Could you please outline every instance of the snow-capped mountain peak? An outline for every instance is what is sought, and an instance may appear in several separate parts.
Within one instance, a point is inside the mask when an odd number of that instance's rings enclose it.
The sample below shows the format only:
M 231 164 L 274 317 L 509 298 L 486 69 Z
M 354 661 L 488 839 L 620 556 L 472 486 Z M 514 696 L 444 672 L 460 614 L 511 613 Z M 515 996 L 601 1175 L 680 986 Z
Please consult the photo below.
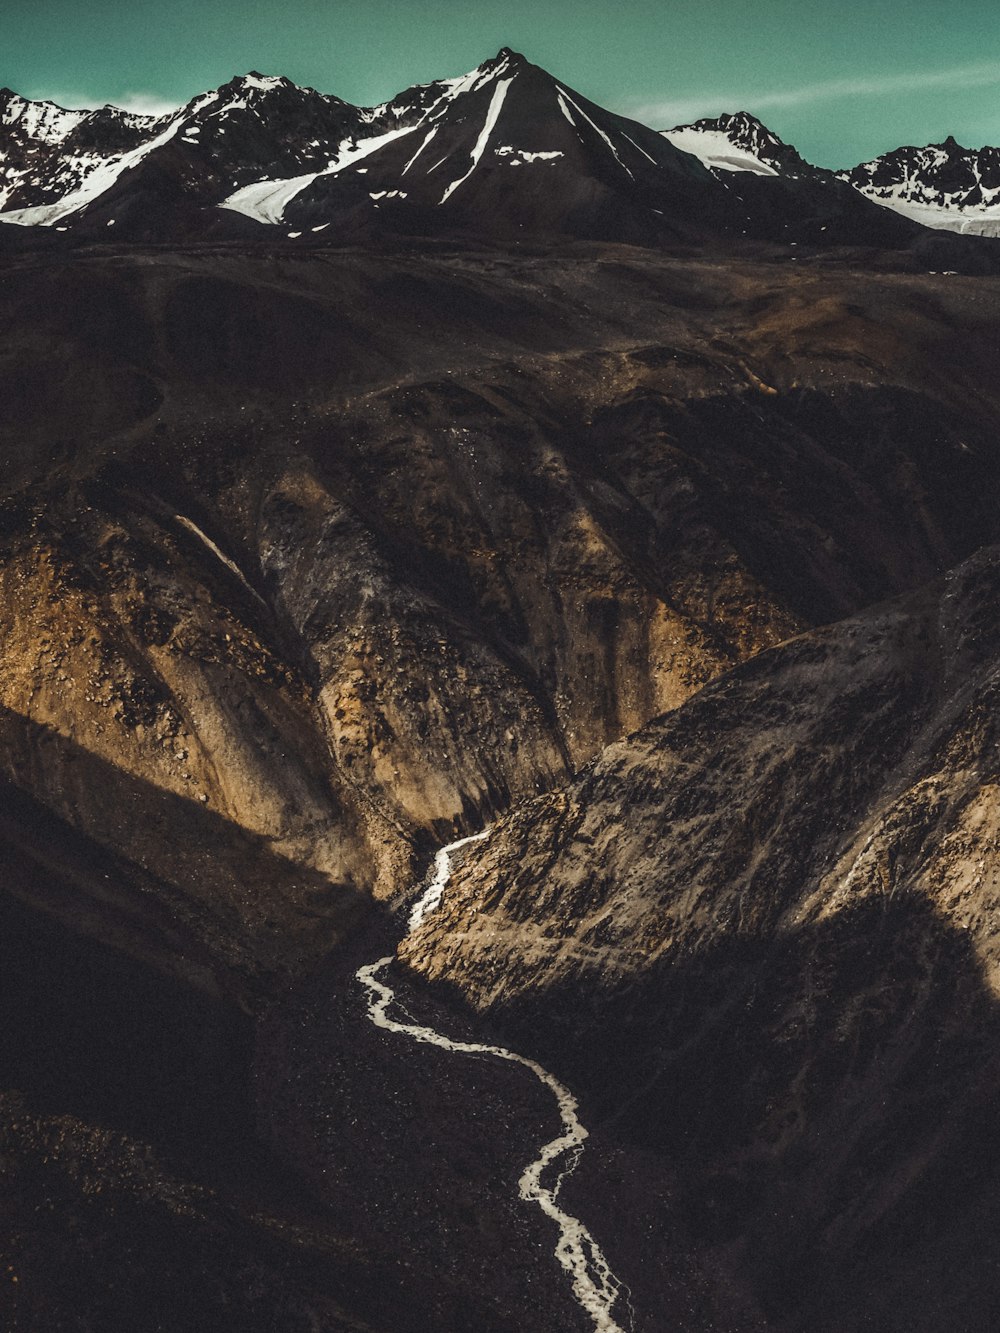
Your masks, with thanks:
M 665 137 L 680 149 L 697 157 L 716 174 L 735 172 L 751 172 L 758 175 L 812 175 L 817 170 L 802 159 L 795 149 L 784 142 L 751 113 L 742 111 L 713 118 L 706 118 L 662 132 Z
M 922 147 L 905 146 L 837 174 L 872 200 L 929 226 L 986 235 L 1000 235 L 1000 148 L 987 146 L 977 150 L 964 148 L 950 135 L 943 142 Z
M 34 101 L 22 97 L 4 87 L 0 92 L 0 123 L 6 136 L 22 136 L 25 140 L 37 143 L 62 143 L 91 112 L 78 110 L 68 110 L 48 100 Z
M 633 226 L 653 235 L 692 193 L 699 195 L 702 216 L 712 213 L 712 199 L 721 194 L 711 177 L 652 131 L 594 105 L 507 46 L 467 73 L 410 88 L 382 105 L 360 111 L 361 124 L 332 146 L 327 164 L 279 180 L 273 173 L 228 195 L 222 205 L 266 223 L 284 223 L 299 233 L 329 224 L 331 215 L 350 220 L 350 225 L 449 226 L 474 217 L 477 229 L 508 234 L 525 229 L 559 232 L 567 226 L 569 210 L 573 210 L 572 226 L 615 235 Z M 453 221 L 434 223 L 430 212 Z

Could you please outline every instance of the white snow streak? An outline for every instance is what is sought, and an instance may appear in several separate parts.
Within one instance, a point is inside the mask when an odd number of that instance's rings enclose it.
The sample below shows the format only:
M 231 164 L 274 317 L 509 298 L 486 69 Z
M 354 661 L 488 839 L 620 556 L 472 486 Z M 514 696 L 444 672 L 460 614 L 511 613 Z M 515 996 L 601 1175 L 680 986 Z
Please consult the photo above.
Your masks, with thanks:
M 557 1224 L 559 1235 L 554 1254 L 570 1280 L 576 1302 L 590 1316 L 596 1333 L 625 1333 L 614 1317 L 615 1306 L 629 1294 L 614 1276 L 600 1248 L 584 1224 L 559 1206 L 557 1199 L 563 1181 L 575 1167 L 589 1133 L 578 1117 L 578 1103 L 568 1089 L 539 1063 L 498 1045 L 454 1040 L 421 1025 L 397 1021 L 388 1016 L 396 993 L 376 976 L 395 960 L 391 954 L 359 969 L 355 975 L 368 992 L 368 1017 L 375 1026 L 456 1053 L 490 1056 L 528 1068 L 555 1096 L 562 1123 L 562 1132 L 543 1147 L 538 1157 L 525 1168 L 518 1183 L 520 1199 L 536 1203 L 545 1215 Z M 439 904 L 451 873 L 450 853 L 488 836 L 489 830 L 446 846 L 437 852 L 432 882 L 411 911 L 408 931 L 412 933 Z M 563 1156 L 567 1160 L 550 1189 L 541 1180 L 547 1168 Z
M 322 176 L 335 175 L 393 142 L 414 132 L 419 126 L 398 129 L 358 142 L 347 139 L 342 142 L 334 159 L 322 170 L 283 180 L 263 180 L 237 190 L 218 206 L 240 212 L 257 220 L 268 223 L 281 223 L 287 205 L 309 185 Z
M 254 588 L 250 584 L 241 570 L 218 546 L 208 535 L 190 519 L 182 515 L 176 514 L 175 518 L 180 524 L 199 538 L 202 542 L 240 581 L 253 596 L 263 604 L 263 600 Z
M 452 79 L 440 81 L 438 85 L 446 90 L 428 109 L 425 119 L 437 119 L 445 113 L 448 103 L 468 92 L 475 91 L 486 86 L 507 69 L 509 62 L 505 60 L 497 67 L 484 73 L 481 67 L 477 67 L 465 75 Z M 512 80 L 506 80 L 507 84 Z
M 426 137 L 403 169 L 401 175 L 405 175 L 413 164 L 436 135 L 438 130 L 438 126 L 433 126 Z
M 558 88 L 560 102 L 564 96 L 571 107 L 586 120 L 605 142 L 610 149 L 616 159 L 630 177 L 634 179 L 630 170 L 622 160 L 612 141 L 606 133 L 578 106 L 564 89 Z
M 478 165 L 501 111 L 507 90 L 514 79 L 506 79 L 497 82 L 486 117 L 483 128 L 472 151 L 472 164 L 464 176 L 452 183 L 446 190 L 440 202 L 443 205 L 454 192 L 473 172 Z
M 623 137 L 646 158 L 655 165 L 657 165 L 656 160 L 644 149 L 633 140 L 630 136 L 623 134 Z
M 566 102 L 557 88 L 557 98 L 562 112 L 565 117 L 574 128 L 577 128 L 576 122 L 573 117 Z

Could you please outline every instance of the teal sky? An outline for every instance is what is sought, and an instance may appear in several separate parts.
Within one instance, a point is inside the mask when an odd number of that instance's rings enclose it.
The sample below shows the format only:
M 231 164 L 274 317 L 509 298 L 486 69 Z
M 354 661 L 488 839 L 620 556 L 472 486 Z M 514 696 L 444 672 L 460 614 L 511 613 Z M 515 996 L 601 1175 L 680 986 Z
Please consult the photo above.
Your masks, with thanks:
M 82 6 L 78 0 L 5 0 L 0 31 L 0 82 L 26 95 L 84 107 L 110 100 L 143 108 L 177 104 L 250 68 L 282 75 L 361 104 L 378 102 L 411 84 L 466 71 L 508 44 L 599 103 L 665 128 L 696 116 L 747 108 L 819 165 L 846 166 L 904 143 L 937 142 L 950 133 L 966 145 L 1000 144 L 1000 3 L 996 0 L 795 0 L 514 0 L 476 8 L 453 0 L 301 0 L 298 4 L 269 0 L 92 0 Z

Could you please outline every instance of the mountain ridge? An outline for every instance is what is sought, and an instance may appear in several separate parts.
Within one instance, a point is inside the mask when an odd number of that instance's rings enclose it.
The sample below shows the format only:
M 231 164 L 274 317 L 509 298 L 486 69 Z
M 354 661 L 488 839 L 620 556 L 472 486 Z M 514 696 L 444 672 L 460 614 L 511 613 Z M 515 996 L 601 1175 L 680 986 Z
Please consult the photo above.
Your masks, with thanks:
M 94 111 L 71 111 L 6 92 L 0 102 L 0 221 L 11 227 L 42 227 L 93 238 L 114 227 L 116 238 L 139 240 L 250 236 L 261 227 L 277 238 L 305 243 L 360 240 L 386 235 L 478 235 L 485 239 L 570 238 L 658 245 L 747 236 L 770 242 L 903 248 L 919 243 L 919 230 L 871 206 L 863 192 L 843 190 L 841 178 L 811 166 L 747 112 L 660 133 L 595 104 L 508 46 L 464 75 L 413 86 L 372 107 L 360 107 L 278 76 L 248 71 L 163 116 L 141 115 L 107 105 Z M 747 169 L 778 183 L 736 190 Z

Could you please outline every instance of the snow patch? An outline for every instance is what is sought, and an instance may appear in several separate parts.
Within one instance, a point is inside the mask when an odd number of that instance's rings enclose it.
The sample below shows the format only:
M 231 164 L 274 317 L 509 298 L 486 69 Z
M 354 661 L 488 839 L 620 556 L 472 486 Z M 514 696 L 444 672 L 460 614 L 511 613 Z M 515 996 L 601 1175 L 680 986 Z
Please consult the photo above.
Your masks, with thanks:
M 696 157 L 710 169 L 732 172 L 748 172 L 764 176 L 778 176 L 777 170 L 746 149 L 735 144 L 723 130 L 702 130 L 686 127 L 662 132 L 662 136 L 679 149 Z
M 7 126 L 17 126 L 29 139 L 50 144 L 62 143 L 91 112 L 81 110 L 67 110 L 50 101 L 33 101 L 16 96 L 10 99 L 1 123 Z
M 249 89 L 263 91 L 270 91 L 286 85 L 287 81 L 283 77 L 268 76 L 258 76 L 254 74 L 248 74 L 241 79 L 242 85 Z
M 496 156 L 504 158 L 514 156 L 508 165 L 519 165 L 523 163 L 532 163 L 540 161 L 552 161 L 563 157 L 564 153 L 560 151 L 532 151 L 517 149 L 511 146 L 502 146 L 495 149 Z
M 220 203 L 219 207 L 239 212 L 255 220 L 270 224 L 277 224 L 281 222 L 284 209 L 291 200 L 316 179 L 320 172 L 314 172 L 283 180 L 276 181 L 268 180 L 260 181 L 241 188 Z
M 868 190 L 860 190 L 862 194 L 871 201 L 932 229 L 953 231 L 957 233 L 990 237 L 1000 237 L 1000 205 L 979 208 L 969 207 L 964 208 L 922 203 L 898 197 L 884 197 Z

